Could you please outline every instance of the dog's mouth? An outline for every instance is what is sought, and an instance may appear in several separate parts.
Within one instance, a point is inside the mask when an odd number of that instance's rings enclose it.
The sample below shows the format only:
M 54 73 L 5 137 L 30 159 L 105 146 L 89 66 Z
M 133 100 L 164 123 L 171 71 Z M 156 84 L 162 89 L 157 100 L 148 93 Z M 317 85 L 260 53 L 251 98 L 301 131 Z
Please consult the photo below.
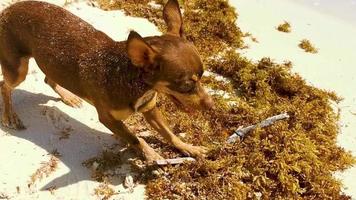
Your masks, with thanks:
M 177 107 L 185 112 L 190 113 L 194 112 L 193 111 L 191 108 L 183 104 L 179 99 L 172 95 L 169 95 L 169 96 L 174 103 Z
M 184 107 L 182 102 L 178 100 L 179 99 L 172 95 L 169 95 L 171 99 L 176 105 L 176 106 L 180 107 L 178 108 Z

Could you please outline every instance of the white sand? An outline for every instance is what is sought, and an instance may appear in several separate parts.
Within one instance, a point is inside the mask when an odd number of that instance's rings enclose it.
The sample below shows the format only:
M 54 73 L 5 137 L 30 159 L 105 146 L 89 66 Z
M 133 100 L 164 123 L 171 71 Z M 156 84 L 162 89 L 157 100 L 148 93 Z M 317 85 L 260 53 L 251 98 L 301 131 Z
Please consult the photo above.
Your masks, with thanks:
M 239 15 L 238 24 L 244 32 L 248 31 L 258 39 L 259 43 L 255 43 L 248 39 L 245 40 L 251 48 L 244 50 L 244 55 L 253 60 L 258 60 L 263 57 L 270 57 L 279 62 L 286 60 L 292 61 L 294 65 L 293 71 L 298 73 L 311 84 L 320 88 L 334 91 L 345 99 L 338 106 L 341 110 L 341 133 L 338 138 L 338 143 L 347 150 L 351 151 L 356 157 L 356 114 L 356 81 L 356 27 L 343 21 L 328 15 L 317 12 L 309 8 L 297 4 L 292 1 L 280 0 L 271 0 L 267 1 L 255 0 L 230 0 L 230 3 L 235 6 Z M 336 177 L 340 178 L 345 186 L 345 193 L 356 199 L 356 166 L 341 173 L 337 173 Z M 319 49 L 319 53 L 315 54 L 310 54 L 305 52 L 297 46 L 300 40 L 307 38 Z M 285 20 L 290 22 L 292 27 L 292 33 L 287 33 L 280 32 L 274 29 Z
M 26 80 L 13 94 L 14 106 L 27 128 L 25 131 L 13 131 L 0 127 L 0 196 L 7 196 L 12 199 L 100 199 L 92 194 L 99 183 L 91 180 L 89 170 L 82 166 L 81 162 L 99 154 L 102 150 L 116 143 L 111 136 L 110 131 L 98 122 L 97 115 L 94 108 L 86 103 L 82 109 L 73 109 L 60 102 L 57 95 L 43 82 L 44 77 L 32 59 L 30 66 L 29 74 Z M 246 40 L 251 47 L 243 52 L 249 58 L 257 60 L 265 56 L 270 56 L 278 62 L 285 60 L 291 60 L 295 66 L 293 70 L 298 73 L 315 86 L 335 91 L 346 99 L 339 106 L 341 110 L 341 133 L 338 142 L 346 149 L 352 151 L 356 156 L 356 135 L 351 132 L 356 129 L 356 117 L 350 113 L 356 113 L 356 107 L 355 80 L 356 72 L 352 67 L 356 68 L 355 52 L 356 42 L 353 38 L 356 34 L 356 29 L 350 25 L 326 15 L 321 14 L 288 1 L 278 0 L 263 1 L 255 0 L 235 0 L 230 2 L 237 7 L 239 15 L 238 25 L 245 31 L 249 31 L 258 39 L 259 43 Z M 134 29 L 144 36 L 160 34 L 155 26 L 143 19 L 128 17 L 119 11 L 111 11 L 107 12 L 88 6 L 84 3 L 74 3 L 67 8 L 117 40 L 125 40 L 129 30 Z M 30 190 L 27 186 L 31 175 L 41 166 L 41 162 L 50 160 L 48 153 L 56 148 L 62 156 L 57 170 L 48 177 L 40 181 Z M 128 193 L 122 186 L 122 180 L 116 180 L 112 186 L 117 191 L 121 190 L 119 195 L 115 195 L 112 199 L 144 199 L 144 185 L 136 186 L 133 193 Z M 343 180 L 346 187 L 345 192 L 356 198 L 356 184 L 351 180 L 356 178 L 356 167 L 336 175 Z M 305 38 L 310 39 L 319 49 L 319 54 L 307 54 L 297 47 L 298 42 Z M 275 31 L 275 27 L 284 20 L 288 20 L 292 24 L 293 32 L 288 34 Z M 66 128 L 71 128 L 69 139 L 59 140 L 60 132 Z M 58 188 L 53 195 L 43 189 L 50 186 L 54 186 Z M 0 10 L 7 6 L 11 0 L 1 0 Z M 64 6 L 64 0 L 47 0 L 60 6 Z M 124 165 L 119 171 L 123 177 L 128 171 Z M 18 185 L 20 192 L 15 191 Z
M 89 170 L 82 166 L 83 161 L 100 154 L 104 148 L 108 148 L 117 142 L 112 137 L 110 131 L 103 126 L 98 120 L 95 109 L 90 104 L 84 104 L 83 108 L 75 109 L 63 104 L 49 86 L 44 83 L 44 75 L 38 68 L 35 62 L 31 59 L 28 77 L 13 93 L 13 104 L 15 109 L 27 128 L 23 131 L 15 131 L 0 127 L 0 197 L 8 197 L 12 199 L 77 199 L 101 199 L 94 195 L 94 189 L 100 184 L 91 179 Z M 129 30 L 134 29 L 143 36 L 159 35 L 157 28 L 145 19 L 135 18 L 126 16 L 120 11 L 105 11 L 89 6 L 85 3 L 73 3 L 66 8 L 92 24 L 97 28 L 105 32 L 115 40 L 126 40 Z M 48 162 L 51 157 L 47 154 L 56 148 L 61 155 L 58 169 L 32 187 L 28 188 L 31 175 L 41 166 L 41 162 Z M 120 168 L 116 179 L 111 186 L 117 192 L 121 191 L 118 195 L 114 195 L 112 199 L 144 199 L 144 185 L 135 186 L 133 193 L 129 193 L 122 185 L 124 176 L 129 173 L 128 166 L 124 165 Z M 71 129 L 69 138 L 60 140 L 61 132 L 66 129 Z M 63 6 L 65 0 L 52 0 L 48 2 Z M 0 11 L 12 0 L 1 0 Z M 44 189 L 53 186 L 57 187 L 53 195 Z M 18 194 L 16 186 L 21 190 Z

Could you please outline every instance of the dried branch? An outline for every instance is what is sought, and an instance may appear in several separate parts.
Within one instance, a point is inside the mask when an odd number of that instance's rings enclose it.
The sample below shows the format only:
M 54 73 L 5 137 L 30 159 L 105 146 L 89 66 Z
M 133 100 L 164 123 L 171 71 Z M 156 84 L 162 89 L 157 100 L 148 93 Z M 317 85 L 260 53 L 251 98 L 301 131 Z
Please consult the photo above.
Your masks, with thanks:
M 192 162 L 197 161 L 194 158 L 190 157 L 183 157 L 181 158 L 167 159 L 157 160 L 156 159 L 155 164 L 160 165 L 166 165 L 171 164 L 169 165 L 180 164 L 186 162 Z
M 240 128 L 237 130 L 228 138 L 227 143 L 233 144 L 238 138 L 243 138 L 245 135 L 247 133 L 257 128 L 257 127 L 261 127 L 261 128 L 269 126 L 276 122 L 276 121 L 289 118 L 289 116 L 287 113 L 283 113 L 275 116 L 270 117 L 257 124 L 248 126 L 244 128 Z
M 275 123 L 276 121 L 289 118 L 290 117 L 287 113 L 283 113 L 275 116 L 270 117 L 264 120 L 257 124 L 248 126 L 244 128 L 240 128 L 237 130 L 228 138 L 227 143 L 233 144 L 238 138 L 243 138 L 246 134 L 247 133 L 257 128 L 257 127 L 261 127 L 261 128 L 269 126 Z M 181 157 L 183 158 L 167 159 L 157 160 L 156 159 L 155 164 L 162 166 L 163 165 L 169 165 L 180 164 L 188 161 L 191 162 L 197 161 L 194 158 L 190 157 Z

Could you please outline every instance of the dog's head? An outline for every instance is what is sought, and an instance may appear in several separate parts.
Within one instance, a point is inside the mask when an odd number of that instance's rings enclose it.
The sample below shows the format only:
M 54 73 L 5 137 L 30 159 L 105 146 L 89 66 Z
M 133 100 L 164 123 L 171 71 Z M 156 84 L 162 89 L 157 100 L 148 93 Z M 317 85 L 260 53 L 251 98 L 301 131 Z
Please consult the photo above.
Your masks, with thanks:
M 185 39 L 183 31 L 183 24 L 182 17 L 177 0 L 169 0 L 165 6 L 163 12 L 163 16 L 168 28 L 167 33 L 161 36 L 151 37 L 143 39 L 138 33 L 131 31 L 127 41 L 127 53 L 133 65 L 142 68 L 146 71 L 153 72 L 154 76 L 151 83 L 156 90 L 166 94 L 172 98 L 175 103 L 182 105 L 186 108 L 203 109 L 209 109 L 213 107 L 213 103 L 212 99 L 205 91 L 201 85 L 200 80 L 204 71 L 202 62 L 198 53 L 193 44 Z

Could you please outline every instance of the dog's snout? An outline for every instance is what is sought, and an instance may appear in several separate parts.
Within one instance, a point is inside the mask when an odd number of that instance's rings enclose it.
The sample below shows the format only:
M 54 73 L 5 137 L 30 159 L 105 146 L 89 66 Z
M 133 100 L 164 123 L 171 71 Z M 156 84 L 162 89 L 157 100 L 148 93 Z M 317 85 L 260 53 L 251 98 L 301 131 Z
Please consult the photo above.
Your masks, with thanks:
M 209 96 L 204 97 L 206 98 L 201 99 L 201 106 L 202 104 L 204 108 L 209 110 L 211 109 L 215 109 L 215 105 L 213 99 Z

